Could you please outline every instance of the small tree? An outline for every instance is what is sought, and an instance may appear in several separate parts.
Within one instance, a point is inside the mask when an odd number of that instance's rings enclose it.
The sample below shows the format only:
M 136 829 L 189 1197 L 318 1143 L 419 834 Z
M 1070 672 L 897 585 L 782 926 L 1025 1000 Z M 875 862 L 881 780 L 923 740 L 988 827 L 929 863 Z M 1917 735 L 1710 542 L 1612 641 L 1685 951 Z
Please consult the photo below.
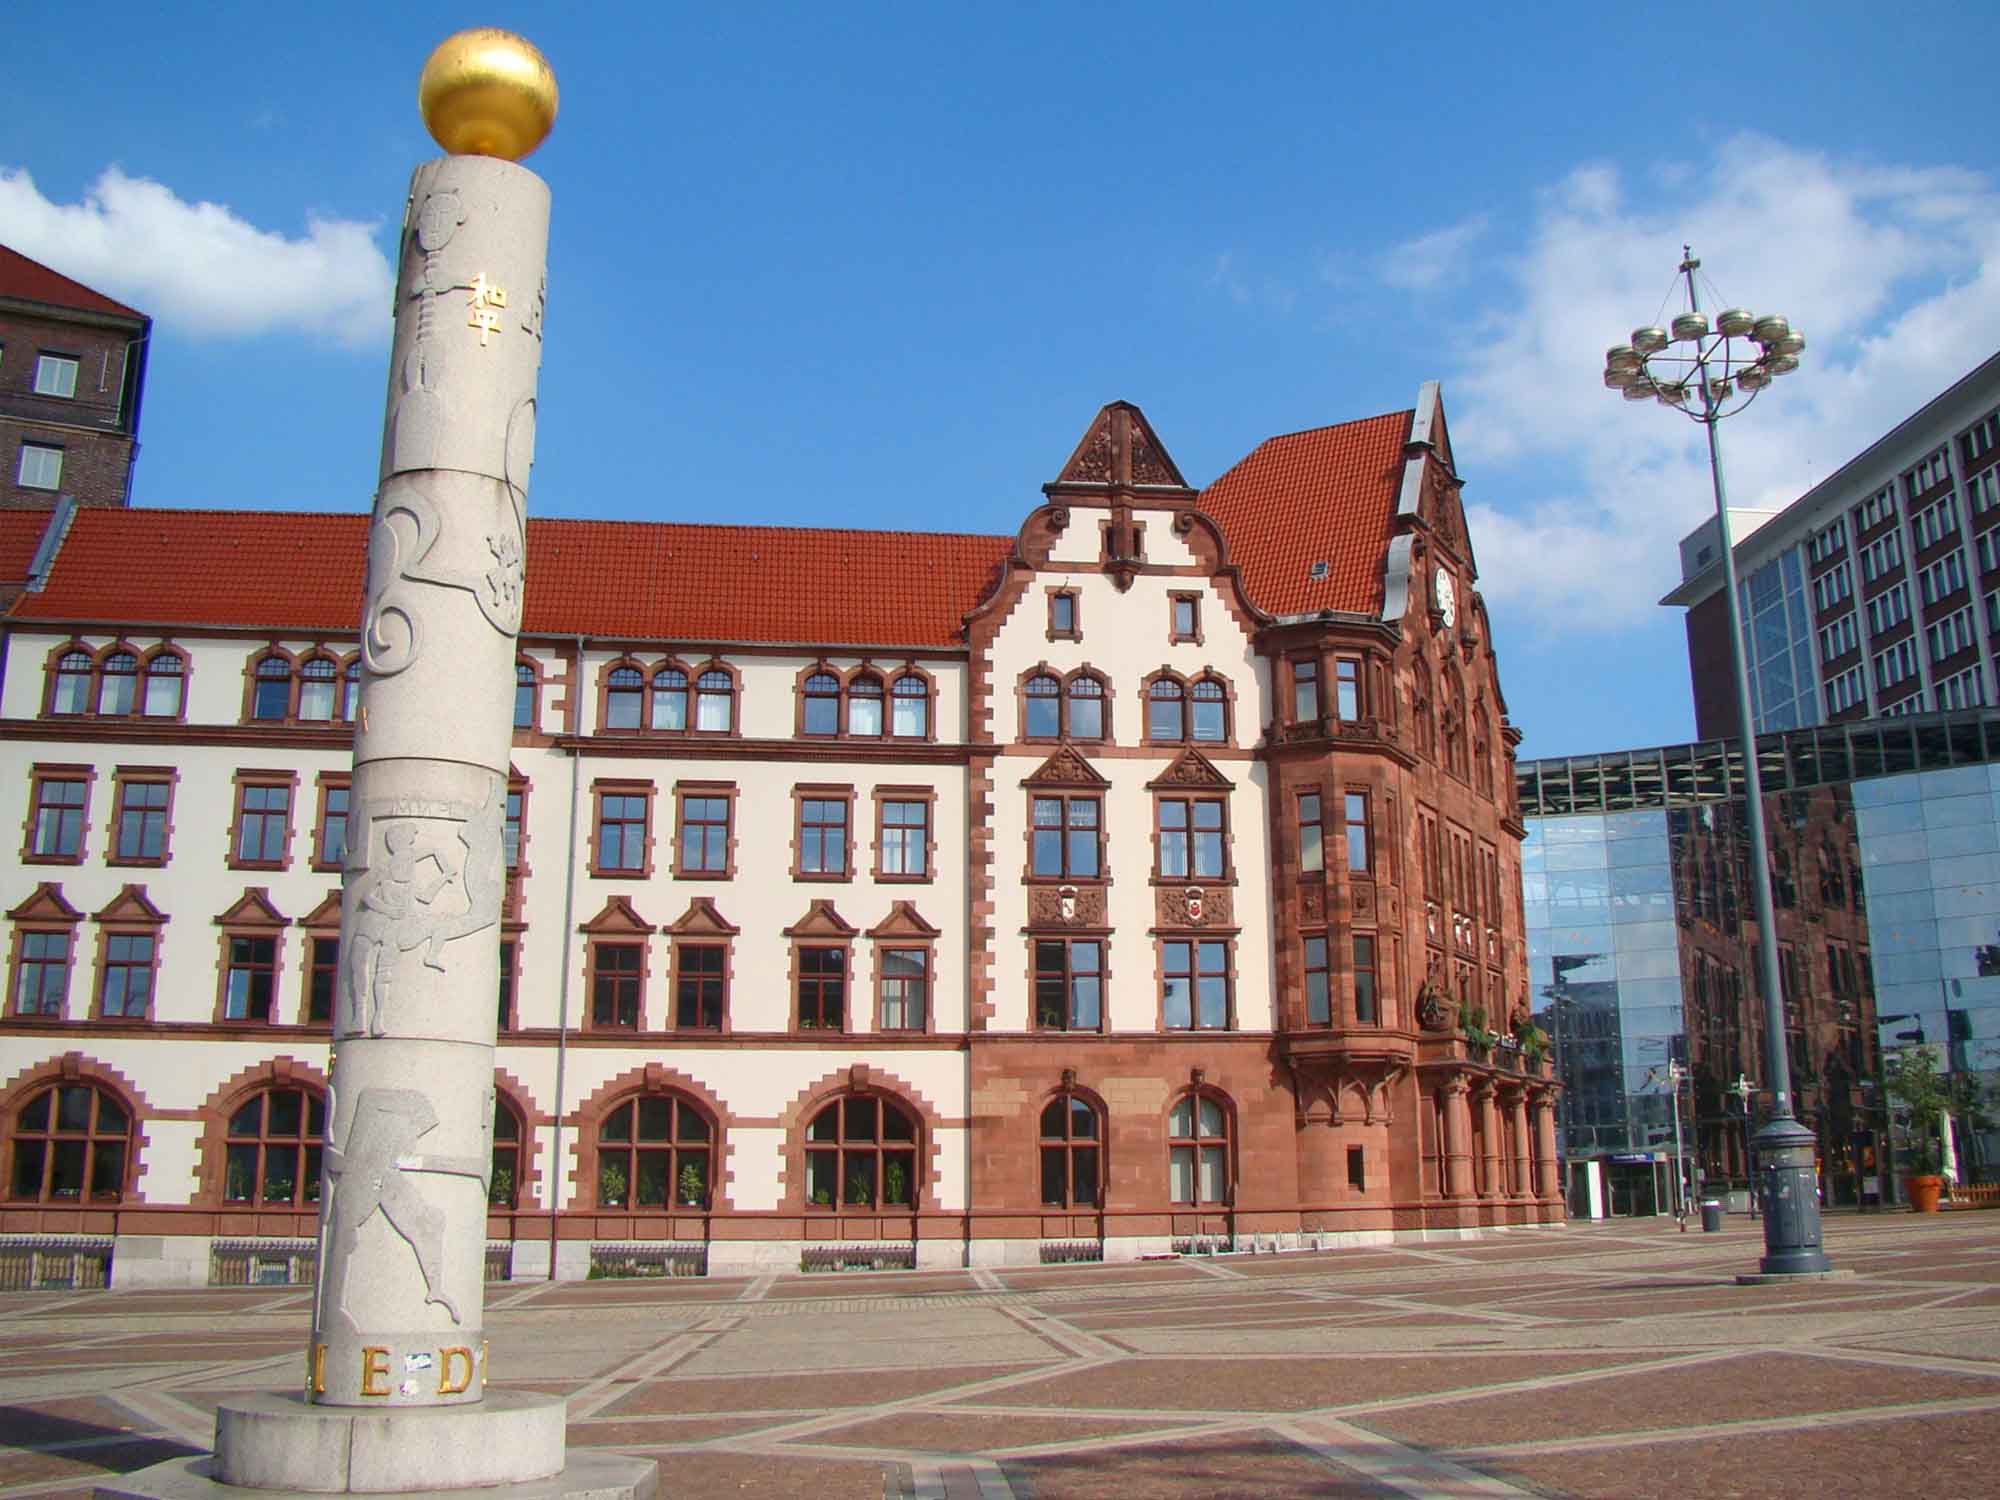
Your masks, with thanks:
M 1938 1050 L 1925 1044 L 1905 1048 L 1887 1060 L 1887 1089 L 1892 1099 L 1908 1113 L 1913 1137 L 1912 1150 L 1917 1175 L 1936 1175 L 1942 1168 L 1942 1131 L 1952 1115 L 1977 1111 L 1981 1102 L 1976 1081 L 1964 1076 L 1940 1072 Z
M 701 1206 L 705 1197 L 705 1182 L 700 1166 L 691 1161 L 683 1164 L 679 1176 L 678 1187 L 680 1202 L 687 1206 Z

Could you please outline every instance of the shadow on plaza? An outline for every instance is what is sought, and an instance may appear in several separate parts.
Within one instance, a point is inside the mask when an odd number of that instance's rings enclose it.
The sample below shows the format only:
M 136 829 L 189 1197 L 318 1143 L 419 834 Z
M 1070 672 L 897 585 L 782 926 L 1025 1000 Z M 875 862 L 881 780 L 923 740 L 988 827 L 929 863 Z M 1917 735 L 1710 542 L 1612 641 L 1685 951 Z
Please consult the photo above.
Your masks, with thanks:
M 132 1430 L 83 1421 L 32 1408 L 0 1404 L 0 1444 L 17 1452 L 46 1453 L 108 1472 L 126 1473 L 174 1458 L 205 1451 L 171 1438 L 146 1435 Z

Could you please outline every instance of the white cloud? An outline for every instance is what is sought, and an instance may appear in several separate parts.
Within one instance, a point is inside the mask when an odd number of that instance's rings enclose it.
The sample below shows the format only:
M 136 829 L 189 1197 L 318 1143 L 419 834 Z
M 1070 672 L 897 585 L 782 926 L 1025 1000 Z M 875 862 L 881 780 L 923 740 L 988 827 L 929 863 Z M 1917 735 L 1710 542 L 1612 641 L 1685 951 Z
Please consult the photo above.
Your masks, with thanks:
M 107 168 L 77 203 L 56 203 L 43 195 L 25 170 L 0 170 L 0 219 L 9 246 L 105 293 L 147 311 L 163 325 L 195 337 L 228 338 L 301 331 L 358 347 L 386 342 L 393 280 L 388 260 L 374 242 L 374 225 L 308 216 L 305 235 L 297 239 L 257 228 L 221 204 L 185 201 L 161 183 L 127 176 L 116 166 Z
M 1720 429 L 1731 506 L 1780 509 L 2000 347 L 2000 195 L 1986 178 L 1963 170 L 1852 163 L 1751 134 L 1725 141 L 1707 162 L 1661 166 L 1629 198 L 1620 171 L 1601 163 L 1582 167 L 1543 194 L 1522 254 L 1500 266 L 1499 298 L 1473 315 L 1481 342 L 1446 385 L 1461 465 L 1472 484 L 1473 530 L 1485 593 L 1530 627 L 1622 626 L 1657 619 L 1655 600 L 1678 580 L 1676 541 L 1713 509 L 1701 427 L 1652 403 L 1626 403 L 1600 385 L 1604 348 L 1682 308 L 1674 273 L 1685 240 L 1702 260 L 1704 307 L 1733 304 L 1786 313 L 1811 341 L 1802 368 Z M 1564 474 L 1558 493 L 1533 491 Z
M 1405 242 L 1383 254 L 1376 271 L 1382 283 L 1401 290 L 1422 291 L 1462 279 L 1467 266 L 1467 252 L 1484 233 L 1489 222 L 1483 214 Z

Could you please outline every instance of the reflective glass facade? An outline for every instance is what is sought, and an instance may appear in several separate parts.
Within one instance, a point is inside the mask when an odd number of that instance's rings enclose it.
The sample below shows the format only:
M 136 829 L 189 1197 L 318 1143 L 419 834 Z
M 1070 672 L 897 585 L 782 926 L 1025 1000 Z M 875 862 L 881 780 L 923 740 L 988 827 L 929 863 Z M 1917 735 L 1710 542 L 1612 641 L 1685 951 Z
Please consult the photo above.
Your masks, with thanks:
M 1686 1150 L 1710 1188 L 1747 1181 L 1747 1142 L 1766 1107 L 1762 997 L 1739 754 L 1717 742 L 1522 764 L 1524 898 L 1534 1012 L 1556 1044 L 1564 1154 L 1572 1162 L 1673 1152 L 1671 1063 L 1688 1071 L 1679 1099 Z M 2000 716 L 1990 711 L 1809 729 L 1758 741 L 1790 1065 L 1800 1118 L 1817 1133 L 1828 1199 L 1848 1203 L 1877 1192 L 1880 1049 L 1944 1041 L 1954 1070 L 2000 1071 Z M 1964 1121 L 1958 1136 L 1960 1176 L 1981 1176 L 2000 1141 L 1978 1138 Z M 1616 1211 L 1650 1211 L 1643 1192 Z

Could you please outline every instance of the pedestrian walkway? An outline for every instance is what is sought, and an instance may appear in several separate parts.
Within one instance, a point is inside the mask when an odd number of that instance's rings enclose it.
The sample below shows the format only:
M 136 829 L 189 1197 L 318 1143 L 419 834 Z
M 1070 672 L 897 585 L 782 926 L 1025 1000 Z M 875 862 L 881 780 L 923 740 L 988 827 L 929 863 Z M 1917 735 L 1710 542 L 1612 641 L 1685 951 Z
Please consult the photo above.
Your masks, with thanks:
M 953 1273 L 873 1273 L 737 1280 L 494 1286 L 487 1316 L 495 1382 L 567 1396 L 571 1444 L 657 1458 L 665 1497 L 735 1495 L 813 1500 L 1056 1500 L 1228 1500 L 1552 1497 L 1993 1497 L 2000 1487 L 2000 1214 L 1829 1218 L 1828 1251 L 1852 1280 L 1739 1288 L 1762 1246 L 1755 1225 L 1736 1219 L 1722 1235 L 1677 1234 L 1671 1220 L 1627 1221 L 1408 1248 Z M 296 1387 L 302 1367 L 308 1293 L 244 1290 L 7 1294 L 0 1305 L 0 1499 L 85 1497 L 95 1479 L 208 1444 L 213 1405 L 235 1393 Z

